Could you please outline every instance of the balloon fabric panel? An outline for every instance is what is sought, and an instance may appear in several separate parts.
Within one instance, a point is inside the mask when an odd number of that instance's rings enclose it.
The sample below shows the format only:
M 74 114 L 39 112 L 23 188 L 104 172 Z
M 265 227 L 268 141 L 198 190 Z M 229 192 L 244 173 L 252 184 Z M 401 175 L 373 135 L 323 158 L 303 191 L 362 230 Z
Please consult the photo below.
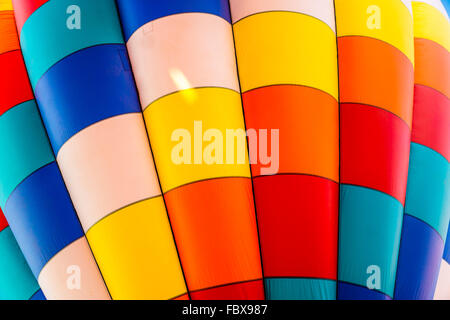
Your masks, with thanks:
M 21 17 L 20 38 L 25 60 L 41 114 L 66 185 L 101 272 L 113 299 L 169 299 L 184 295 L 186 290 L 183 276 L 157 178 L 126 50 L 114 0 L 87 1 L 83 0 L 72 1 L 64 0 L 40 3 L 36 1 L 14 2 L 16 15 Z M 82 28 L 74 30 L 68 27 L 66 20 L 69 15 L 62 14 L 70 7 L 78 8 L 82 17 Z M 164 236 L 165 241 L 151 241 L 142 237 L 147 233 Z M 146 251 L 165 256 L 150 261 Z M 77 250 L 82 250 L 86 243 L 77 243 Z M 128 213 L 130 219 L 123 223 L 124 212 Z M 156 283 L 165 284 L 166 288 L 162 292 Z M 146 218 L 145 213 L 150 213 L 152 217 Z M 162 268 L 166 262 L 170 267 Z M 46 274 L 54 269 L 49 268 Z M 130 281 L 129 274 L 134 276 Z
M 414 29 L 416 65 L 415 73 L 414 111 L 411 148 L 405 209 L 405 221 L 402 231 L 402 237 L 397 274 L 395 299 L 417 299 L 426 300 L 433 299 L 438 278 L 450 219 L 450 175 L 449 158 L 450 146 L 448 142 L 450 114 L 450 102 L 449 98 L 450 82 L 445 73 L 436 72 L 450 65 L 450 21 L 441 1 L 412 1 L 414 20 Z

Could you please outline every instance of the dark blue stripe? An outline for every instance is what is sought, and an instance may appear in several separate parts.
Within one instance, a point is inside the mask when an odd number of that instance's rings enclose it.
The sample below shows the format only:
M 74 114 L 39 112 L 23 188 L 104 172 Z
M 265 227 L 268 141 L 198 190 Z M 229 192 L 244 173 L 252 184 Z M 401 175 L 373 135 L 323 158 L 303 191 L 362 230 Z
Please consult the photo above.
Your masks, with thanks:
M 26 259 L 37 279 L 45 264 L 56 254 L 68 245 L 84 235 L 70 198 L 63 181 L 58 167 L 54 161 L 52 163 L 38 170 L 22 182 L 12 193 L 5 206 L 5 214 Z
M 46 298 L 41 289 L 37 291 L 29 300 L 46 300 Z
M 175 14 L 196 12 L 214 14 L 226 20 L 231 23 L 230 10 L 228 0 L 172 0 L 168 1 L 154 0 L 117 0 L 117 2 L 126 40 L 127 41 L 136 30 L 145 24 L 156 19 Z
M 35 90 L 36 98 L 54 150 L 56 155 L 63 144 L 74 135 L 92 124 L 118 115 L 137 112 L 141 111 L 136 89 L 126 50 L 124 45 L 102 45 L 85 49 L 69 56 L 51 68 L 41 79 L 38 83 Z
M 447 235 L 446 243 L 444 252 L 443 257 L 443 259 L 447 261 L 450 265 L 450 225 L 449 228 Z
M 393 300 L 389 296 L 377 291 L 368 289 L 368 288 L 343 282 L 338 281 L 338 300 Z
M 404 217 L 402 234 L 397 273 L 394 298 L 397 300 L 432 300 L 433 298 L 438 276 L 444 248 L 444 244 L 442 239 L 434 228 L 420 220 L 405 213 Z

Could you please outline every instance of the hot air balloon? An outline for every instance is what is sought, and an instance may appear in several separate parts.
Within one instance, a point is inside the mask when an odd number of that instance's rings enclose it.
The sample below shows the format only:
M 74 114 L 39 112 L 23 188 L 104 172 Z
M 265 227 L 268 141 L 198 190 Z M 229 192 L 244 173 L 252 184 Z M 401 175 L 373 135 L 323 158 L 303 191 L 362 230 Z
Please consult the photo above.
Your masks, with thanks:
M 410 1 L 392 0 L 335 0 L 339 61 L 340 110 L 340 186 L 338 292 L 338 299 L 393 299 L 394 289 L 406 189 L 411 129 L 414 69 L 413 21 Z
M 449 287 L 450 279 L 450 234 L 447 230 L 447 238 L 442 261 L 441 264 L 440 272 L 436 289 L 434 299 L 450 300 L 450 285 Z M 450 0 L 443 0 L 442 3 L 446 9 L 447 17 L 450 13 Z
M 192 299 L 260 299 L 264 298 L 259 248 L 244 122 L 236 66 L 233 38 L 228 1 L 220 0 L 166 1 L 124 0 L 117 2 L 149 136 L 154 155 L 155 161 L 188 288 Z M 221 152 L 221 145 L 226 146 L 228 152 Z
M 38 300 L 45 299 L 40 288 L 23 255 L 2 212 L 0 211 L 0 250 L 2 257 L 0 260 L 0 300 Z M 2 19 L 3 11 L 0 7 L 0 19 Z
M 113 299 L 170 299 L 186 296 L 186 287 L 155 170 L 138 98 L 125 47 L 114 0 L 63 0 L 53 1 L 13 1 L 21 43 L 27 68 L 31 82 L 54 153 L 83 228 L 109 291 Z
M 2 16 L 1 33 L 6 42 L 2 41 L 3 50 L 0 58 L 2 71 L 0 78 L 1 113 L 0 118 L 0 147 L 3 152 L 0 162 L 0 203 L 14 235 L 33 273 L 47 298 L 52 299 L 70 299 L 91 298 L 95 299 L 110 298 L 82 230 L 56 163 L 30 87 L 17 36 L 13 13 L 10 11 Z M 74 278 L 82 270 L 83 278 L 78 281 Z
M 332 0 L 306 1 L 230 0 L 240 82 L 247 129 L 261 133 L 267 131 L 268 142 L 273 162 L 279 160 L 274 170 L 260 157 L 252 165 L 252 173 L 267 299 L 336 299 L 338 197 L 339 191 L 339 125 L 337 61 L 334 7 Z M 255 150 L 261 157 L 262 140 L 250 142 L 250 150 Z
M 414 36 L 416 67 L 415 72 L 414 111 L 407 191 L 396 284 L 395 299 L 417 299 L 424 300 L 433 298 L 443 254 L 450 216 L 450 169 L 449 165 L 450 153 L 450 80 L 448 71 L 450 67 L 450 22 L 445 9 L 440 1 L 428 0 L 424 1 L 412 1 L 414 20 Z
M 450 125 L 450 39 L 449 0 L 94 0 L 0 0 L 0 151 L 0 300 L 90 299 L 223 300 L 331 300 L 450 299 Z

